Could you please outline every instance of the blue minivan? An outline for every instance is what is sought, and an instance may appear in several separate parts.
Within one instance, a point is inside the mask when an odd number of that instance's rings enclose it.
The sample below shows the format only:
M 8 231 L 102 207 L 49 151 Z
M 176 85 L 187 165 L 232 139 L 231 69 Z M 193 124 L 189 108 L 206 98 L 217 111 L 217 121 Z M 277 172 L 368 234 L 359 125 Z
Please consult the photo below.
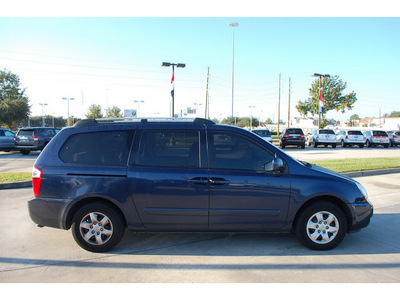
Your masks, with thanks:
M 134 231 L 151 232 L 271 232 L 294 233 L 303 244 L 312 250 L 327 250 L 335 247 L 344 239 L 346 232 L 355 232 L 368 225 L 373 212 L 364 187 L 354 180 L 324 168 L 294 159 L 252 132 L 233 126 L 215 124 L 209 120 L 197 118 L 193 120 L 182 119 L 164 120 L 157 119 L 125 120 L 83 120 L 57 134 L 38 157 L 33 168 L 33 183 L 34 197 L 28 201 L 29 212 L 32 220 L 39 225 L 71 230 L 75 241 L 84 249 L 95 252 L 109 251 L 119 243 L 126 228 Z

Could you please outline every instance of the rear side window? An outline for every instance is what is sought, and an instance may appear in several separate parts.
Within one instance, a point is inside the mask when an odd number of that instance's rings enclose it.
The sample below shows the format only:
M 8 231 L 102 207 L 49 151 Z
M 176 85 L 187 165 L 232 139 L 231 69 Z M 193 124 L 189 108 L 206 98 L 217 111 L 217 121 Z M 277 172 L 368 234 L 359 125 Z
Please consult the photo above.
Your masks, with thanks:
M 200 145 L 199 141 L 200 135 L 199 131 L 176 130 L 149 130 L 147 131 L 143 131 L 140 143 L 139 155 L 135 164 L 143 166 L 177 167 L 184 168 L 200 168 L 200 153 L 199 149 Z
M 252 132 L 262 137 L 270 137 L 271 135 L 269 130 L 256 130 Z
M 66 163 L 86 165 L 95 165 L 118 166 L 126 166 L 131 142 L 131 134 L 126 131 L 112 131 L 108 132 L 95 132 L 76 134 L 69 137 L 62 147 L 59 153 L 59 156 L 62 161 Z
M 40 136 L 54 136 L 56 133 L 54 129 L 50 128 L 41 128 L 36 130 L 36 134 Z

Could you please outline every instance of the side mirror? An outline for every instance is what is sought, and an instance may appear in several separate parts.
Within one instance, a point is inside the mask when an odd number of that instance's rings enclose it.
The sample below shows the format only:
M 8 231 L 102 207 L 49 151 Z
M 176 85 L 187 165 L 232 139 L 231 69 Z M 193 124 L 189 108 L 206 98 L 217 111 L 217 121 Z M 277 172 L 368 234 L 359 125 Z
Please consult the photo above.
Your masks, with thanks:
M 278 157 L 276 157 L 272 162 L 272 171 L 276 173 L 282 173 L 284 170 L 285 169 L 284 164 L 282 159 Z

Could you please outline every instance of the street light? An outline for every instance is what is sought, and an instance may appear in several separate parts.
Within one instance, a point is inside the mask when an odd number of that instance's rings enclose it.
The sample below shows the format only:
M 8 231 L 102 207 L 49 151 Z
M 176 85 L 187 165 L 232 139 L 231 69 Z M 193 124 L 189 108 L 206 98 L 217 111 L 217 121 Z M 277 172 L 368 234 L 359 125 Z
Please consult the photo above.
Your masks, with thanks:
M 43 107 L 49 105 L 46 103 L 40 103 L 38 104 L 42 106 L 42 127 L 45 127 L 44 122 L 44 118 Z
M 135 103 L 138 103 L 138 112 L 137 117 L 140 117 L 140 103 L 144 103 L 144 100 L 134 100 Z
M 231 26 L 233 29 L 232 49 L 232 85 L 232 119 L 234 116 L 234 35 L 235 27 L 239 26 L 238 25 L 238 23 L 230 23 L 229 26 Z M 235 126 L 236 124 L 236 116 L 235 118 Z
M 171 91 L 172 101 L 171 110 L 172 118 L 174 118 L 174 70 L 176 65 L 179 68 L 185 68 L 186 66 L 185 64 L 181 63 L 175 63 L 163 62 L 162 65 L 163 67 L 167 67 L 172 66 L 172 75 L 171 84 L 173 84 L 172 90 Z
M 319 107 L 319 120 L 318 127 L 321 128 L 321 113 L 323 109 L 323 103 L 322 88 L 321 86 L 322 78 L 328 78 L 331 76 L 328 74 L 324 74 L 314 73 L 310 76 L 317 77 L 319 77 L 319 88 L 320 92 L 319 99 L 320 100 Z
M 68 100 L 68 110 L 67 123 L 67 127 L 69 127 L 69 101 L 71 100 L 75 100 L 75 98 L 69 98 L 63 97 L 62 100 Z
M 255 106 L 249 106 L 250 109 L 251 107 L 251 111 L 250 124 L 250 128 L 252 131 L 252 122 L 253 108 L 255 108 Z

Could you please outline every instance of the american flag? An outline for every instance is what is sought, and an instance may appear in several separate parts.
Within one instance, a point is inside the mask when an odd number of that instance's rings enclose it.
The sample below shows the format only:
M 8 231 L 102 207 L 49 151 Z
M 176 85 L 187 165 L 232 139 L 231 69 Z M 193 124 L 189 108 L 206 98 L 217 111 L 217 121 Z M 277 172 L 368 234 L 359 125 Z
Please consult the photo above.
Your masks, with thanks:
M 322 90 L 320 91 L 319 102 L 319 109 L 320 113 L 323 113 L 324 109 L 323 100 Z
M 174 97 L 174 73 L 173 71 L 172 76 L 171 83 L 172 85 L 171 96 Z

